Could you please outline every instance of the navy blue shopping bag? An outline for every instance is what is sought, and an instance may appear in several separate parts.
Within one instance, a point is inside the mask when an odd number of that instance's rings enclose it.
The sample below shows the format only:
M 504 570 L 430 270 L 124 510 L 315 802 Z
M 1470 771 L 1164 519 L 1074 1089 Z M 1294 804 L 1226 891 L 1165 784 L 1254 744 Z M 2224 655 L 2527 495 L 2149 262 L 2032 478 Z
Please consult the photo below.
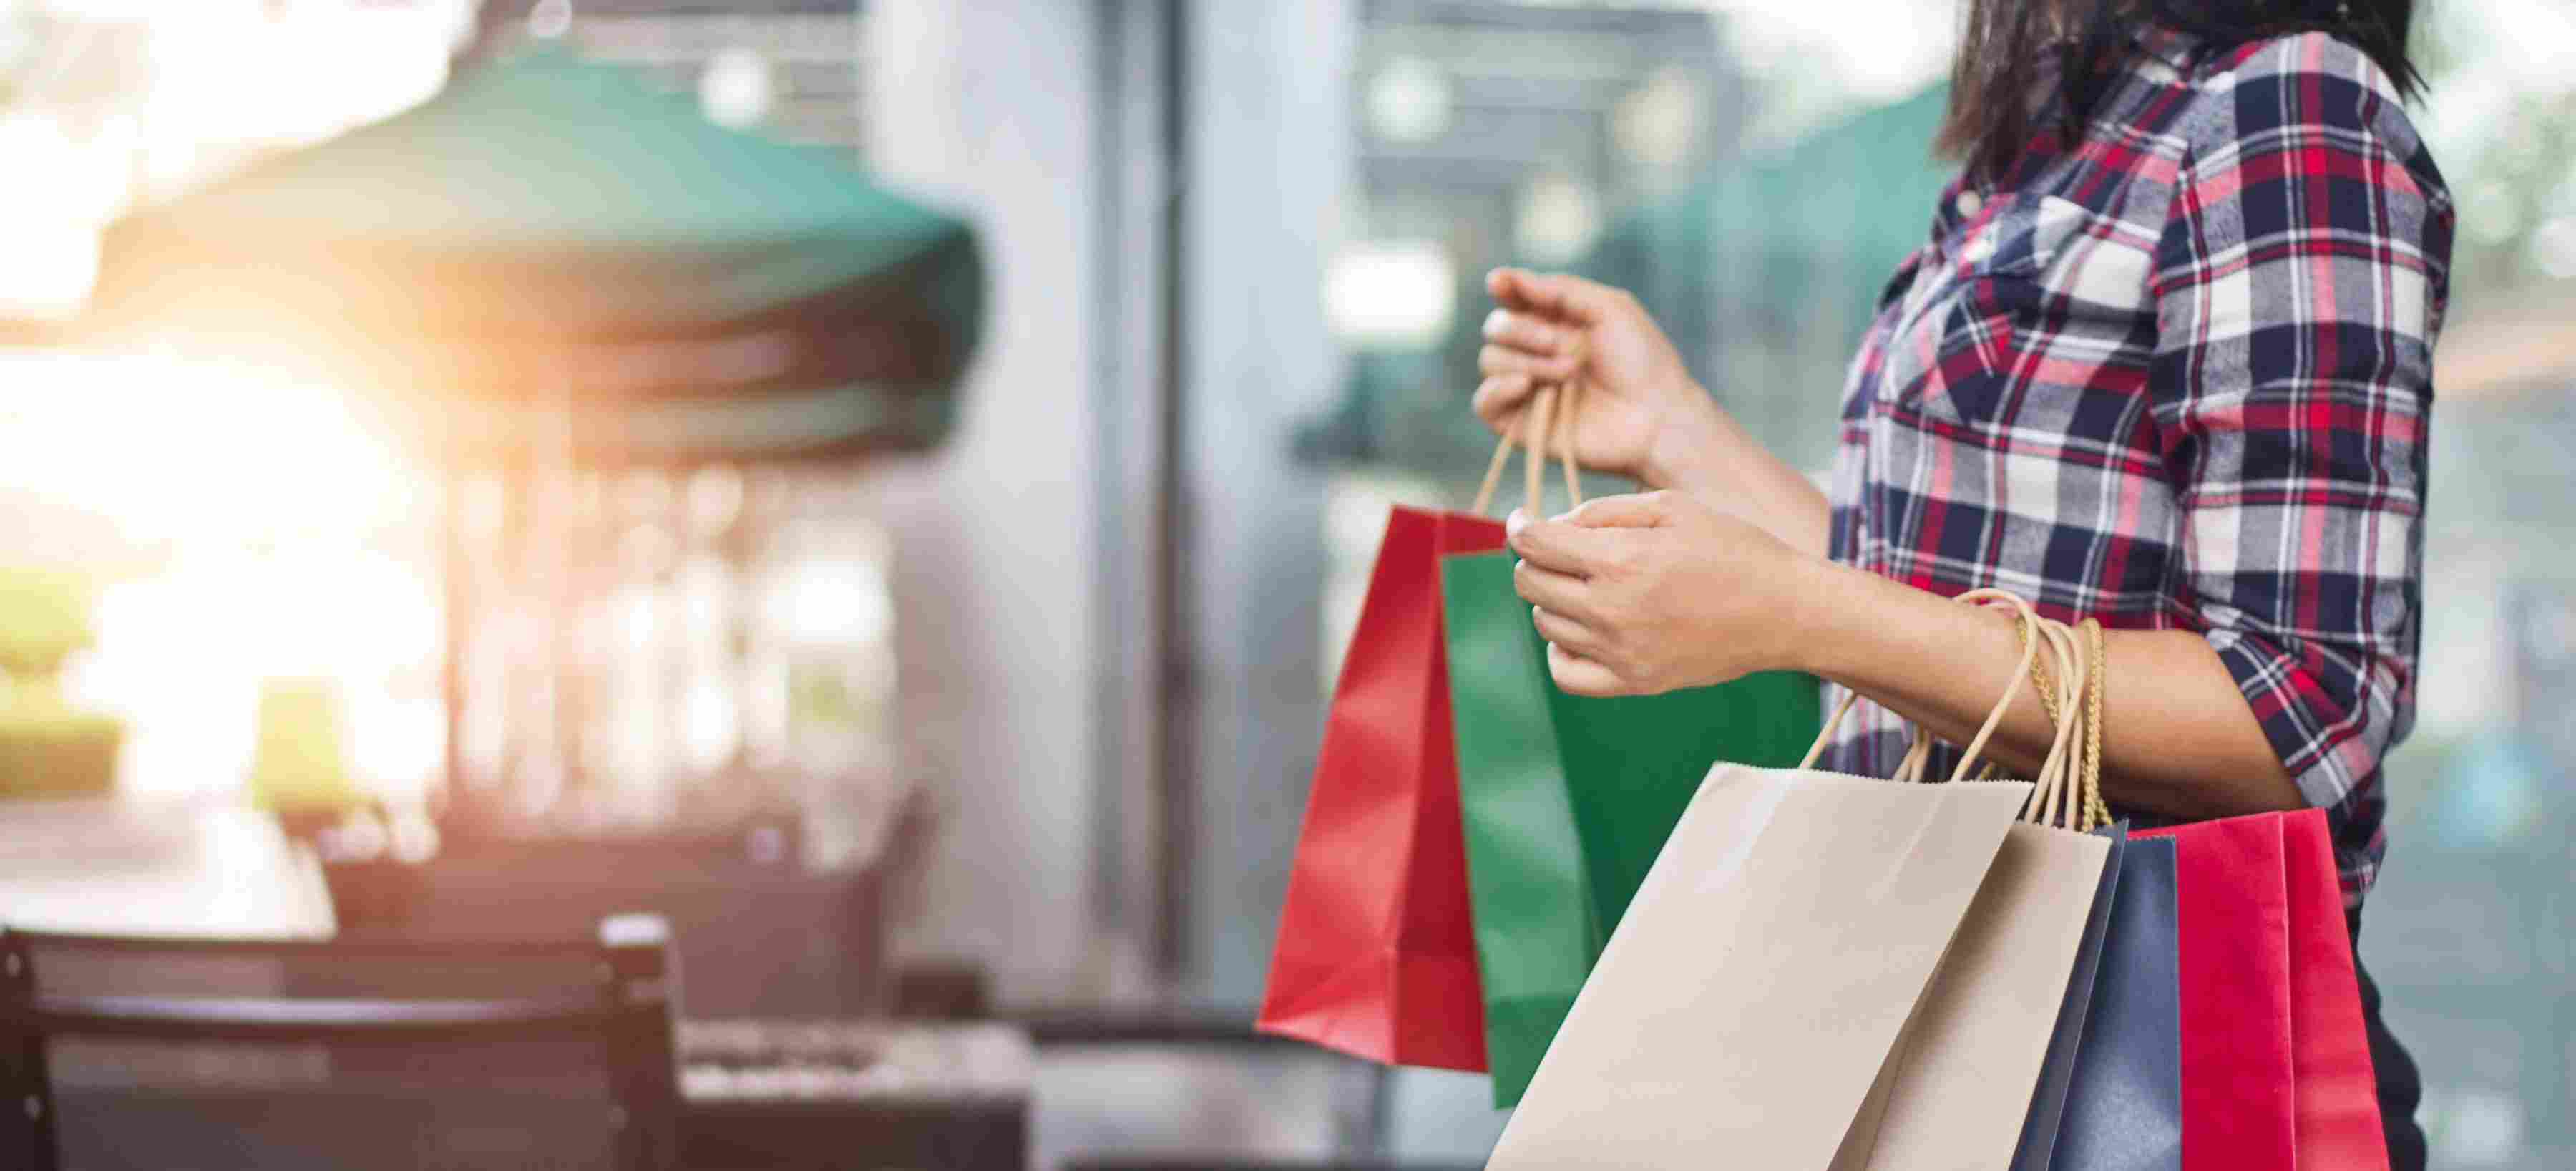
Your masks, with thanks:
M 2049 1171 L 2097 983 L 2098 971 L 2120 881 L 2127 834 L 2125 822 L 2092 831 L 2108 840 L 2110 845 L 2065 994 L 2012 1165 L 2012 1171 Z
M 2179 1171 L 2182 1166 L 2181 1024 L 2176 897 L 2176 844 L 2171 838 L 2129 840 L 2117 860 L 2118 877 L 2098 955 L 2098 968 L 2069 1073 L 2052 1156 L 2036 1166 L 2058 1171 Z

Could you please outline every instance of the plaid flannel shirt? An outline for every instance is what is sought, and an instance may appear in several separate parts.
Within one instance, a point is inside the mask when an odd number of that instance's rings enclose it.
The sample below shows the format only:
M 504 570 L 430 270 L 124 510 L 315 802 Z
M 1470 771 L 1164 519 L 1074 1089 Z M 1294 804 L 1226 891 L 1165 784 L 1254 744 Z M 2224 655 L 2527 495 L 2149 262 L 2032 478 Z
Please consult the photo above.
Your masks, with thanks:
M 2354 46 L 2317 33 L 2212 51 L 2175 32 L 2148 30 L 2075 148 L 2045 134 L 1993 186 L 1946 189 L 1929 239 L 1890 281 L 1847 383 L 1833 487 L 1834 558 L 1945 596 L 1992 585 L 2024 594 L 2055 619 L 2099 618 L 2107 627 L 2198 630 L 2220 656 L 2306 800 L 2329 811 L 2348 905 L 2358 906 L 2385 852 L 2380 759 L 2410 728 L 2418 646 L 2426 448 L 2435 337 L 2444 311 L 2452 219 L 2449 195 L 2387 76 Z M 1886 775 L 1904 751 L 1905 724 L 1865 702 L 1826 764 L 1862 775 Z

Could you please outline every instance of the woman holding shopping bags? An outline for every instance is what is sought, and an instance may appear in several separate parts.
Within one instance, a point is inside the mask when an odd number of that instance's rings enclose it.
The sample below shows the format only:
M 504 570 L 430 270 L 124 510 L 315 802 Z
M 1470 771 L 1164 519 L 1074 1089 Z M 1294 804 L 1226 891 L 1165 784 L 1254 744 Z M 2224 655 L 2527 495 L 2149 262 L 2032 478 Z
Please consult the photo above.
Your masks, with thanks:
M 1662 332 L 1629 294 L 1568 276 L 1496 271 L 1474 410 L 1500 433 L 1513 434 L 1538 388 L 1579 381 L 1585 387 L 1572 441 L 1583 465 L 1637 478 L 1650 492 L 1596 500 L 1561 518 L 1514 517 L 1517 576 L 1561 688 L 1587 695 L 1647 694 L 1770 670 L 1806 671 L 1865 698 L 1824 764 L 1864 776 L 1887 776 L 1906 752 L 1908 720 L 1955 744 L 1973 732 L 2021 653 L 2011 619 L 1946 599 L 1984 586 L 2014 590 L 2063 622 L 2094 617 L 2111 630 L 2101 785 L 2115 810 L 2148 824 L 2313 806 L 2327 810 L 2352 927 L 2385 850 L 2380 759 L 2411 725 L 2418 638 L 2426 439 L 2453 221 L 2451 200 L 2403 105 L 2421 82 L 2408 57 L 2410 0 L 1970 0 L 1941 147 L 1964 164 L 1936 208 L 1930 239 L 1890 278 L 1842 393 L 1840 442 L 1829 493 L 1761 447 L 1690 376 Z M 2384 1031 L 2366 975 L 2362 981 L 2391 1154 L 2399 1171 L 2425 1165 L 2414 1066 Z M 2035 703 L 2016 706 L 1988 754 L 2026 773 L 2046 754 L 2052 728 Z

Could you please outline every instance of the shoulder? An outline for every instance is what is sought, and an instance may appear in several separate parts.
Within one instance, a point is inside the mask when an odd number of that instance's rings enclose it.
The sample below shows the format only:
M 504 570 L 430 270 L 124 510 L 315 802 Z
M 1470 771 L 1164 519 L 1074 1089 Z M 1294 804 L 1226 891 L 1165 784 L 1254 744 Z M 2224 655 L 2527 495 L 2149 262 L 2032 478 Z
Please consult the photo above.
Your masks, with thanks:
M 2364 154 L 2394 164 L 2398 182 L 2417 188 L 2430 203 L 2447 206 L 2446 188 L 2394 78 L 2357 45 L 2322 31 L 2256 40 L 2211 54 L 2194 77 L 2195 96 L 2184 126 L 2191 154 L 2202 159 L 2298 151 L 2313 159 Z
M 2359 47 L 2323 32 L 2263 39 L 2198 55 L 2187 77 L 2188 105 L 2174 134 L 2183 144 L 2178 180 L 2165 219 L 2167 279 L 2184 279 L 2210 271 L 2218 254 L 2303 263 L 2332 255 L 2420 273 L 2405 302 L 2430 312 L 2430 322 L 2410 327 L 2428 340 L 2443 313 L 2456 217 L 2451 195 L 2408 111 L 2396 81 Z
M 2249 41 L 2215 54 L 2209 64 L 2210 75 L 2226 77 L 2236 84 L 2257 85 L 2289 80 L 2323 83 L 2336 80 L 2392 104 L 2400 104 L 2400 88 L 2377 62 L 2353 43 L 2326 32 L 2314 31 Z

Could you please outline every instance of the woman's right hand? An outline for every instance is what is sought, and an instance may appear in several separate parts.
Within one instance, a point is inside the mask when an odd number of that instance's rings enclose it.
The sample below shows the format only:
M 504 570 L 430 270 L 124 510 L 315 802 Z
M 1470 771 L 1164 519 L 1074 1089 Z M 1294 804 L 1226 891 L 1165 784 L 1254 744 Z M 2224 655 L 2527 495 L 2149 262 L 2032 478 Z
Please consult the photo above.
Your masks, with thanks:
M 1637 301 L 1627 292 L 1573 276 L 1501 268 L 1488 275 L 1488 289 L 1498 305 L 1485 321 L 1479 364 L 1483 379 L 1473 399 L 1473 410 L 1499 435 L 1516 435 L 1534 388 L 1560 384 L 1580 375 L 1585 384 L 1574 435 L 1575 456 L 1583 466 L 1627 476 L 1654 488 L 1686 487 L 1682 469 L 1702 456 L 1713 432 L 1725 430 L 1723 412 L 1686 371 L 1677 349 Z

